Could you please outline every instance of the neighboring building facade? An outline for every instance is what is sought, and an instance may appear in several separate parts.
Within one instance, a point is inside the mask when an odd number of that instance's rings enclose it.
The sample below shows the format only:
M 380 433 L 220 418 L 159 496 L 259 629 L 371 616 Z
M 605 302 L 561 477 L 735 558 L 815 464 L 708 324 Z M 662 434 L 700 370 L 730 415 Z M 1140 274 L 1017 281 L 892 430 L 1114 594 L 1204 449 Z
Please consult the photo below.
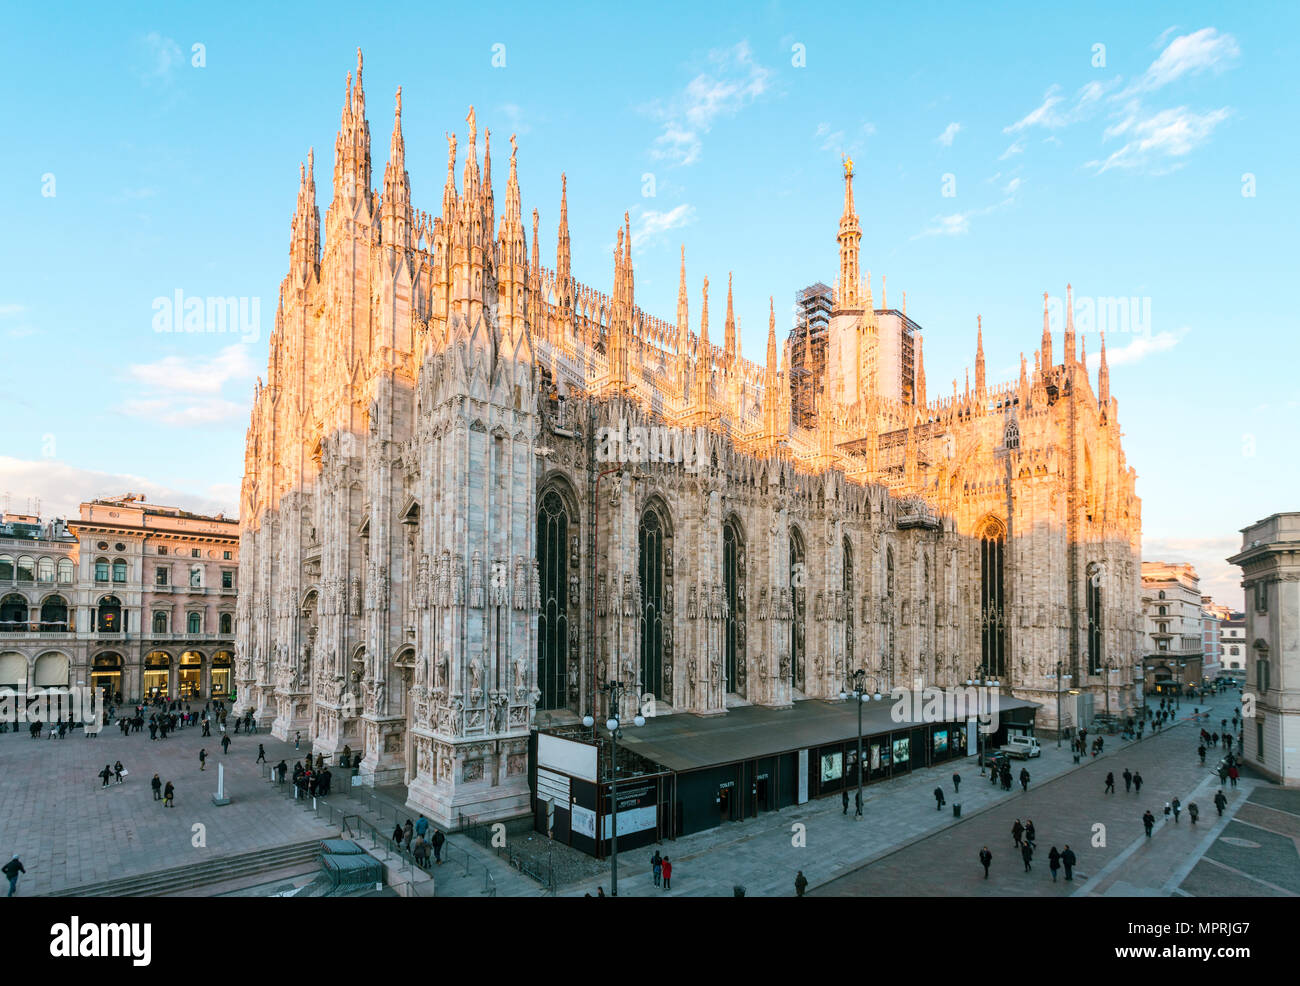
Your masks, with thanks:
M 1245 759 L 1274 781 L 1290 786 L 1300 786 L 1300 512 L 1277 513 L 1243 529 L 1242 551 L 1226 560 L 1242 569 L 1246 601 L 1245 613 L 1248 653 L 1243 701 L 1244 730 L 1242 740 Z M 1254 697 L 1254 717 L 1247 713 L 1247 700 Z
M 807 698 L 836 698 L 851 671 L 863 667 L 885 687 L 964 683 L 982 664 L 1019 698 L 1042 704 L 1039 723 L 1054 728 L 1057 661 L 1101 704 L 1106 678 L 1112 710 L 1132 708 L 1141 634 L 1138 599 L 1140 510 L 1103 358 L 1096 391 L 1079 356 L 1071 310 L 1058 363 L 1046 323 L 1032 376 L 1022 357 L 1020 381 L 986 386 L 980 337 L 975 389 L 928 401 L 918 349 L 910 403 L 901 380 L 877 388 L 879 318 L 858 273 L 859 236 L 848 168 L 825 392 L 813 429 L 793 423 L 790 365 L 779 371 L 773 309 L 764 366 L 740 357 L 729 289 L 721 346 L 710 344 L 708 279 L 694 332 L 683 256 L 675 325 L 636 307 L 628 217 L 618 232 L 611 294 L 574 280 L 563 178 L 554 271 L 541 268 L 536 209 L 528 249 L 513 141 L 502 214 L 496 214 L 489 149 L 479 159 L 474 111 L 460 183 L 453 135 L 439 217 L 414 211 L 404 159 L 400 91 L 381 194 L 373 186 L 360 58 L 336 138 L 332 201 L 321 228 L 312 169 L 303 167 L 265 385 L 258 380 L 246 443 L 237 657 L 239 707 L 254 706 L 281 737 L 300 730 L 316 751 L 362 750 L 365 781 L 408 783 L 409 805 L 444 824 L 512 815 L 529 810 L 528 747 L 532 726 L 606 717 L 610 681 L 627 686 L 622 713 L 723 715 L 740 704 L 783 708 Z M 651 454 L 611 464 L 596 436 L 652 427 Z
M 155 695 L 192 699 L 225 698 L 230 694 L 234 652 L 238 557 L 238 521 L 145 503 L 141 497 L 128 496 L 82 503 L 78 520 L 41 524 L 35 517 L 12 523 L 8 514 L 0 539 L 0 685 L 16 687 L 91 684 L 127 701 Z
M 1211 596 L 1202 596 L 1202 676 L 1207 681 L 1213 681 L 1222 673 L 1220 637 L 1221 631 L 1221 619 L 1219 608 L 1215 606 Z
M 1228 617 L 1221 622 L 1221 657 L 1223 673 L 1239 677 L 1245 677 L 1248 645 L 1246 638 L 1246 621 L 1244 612 L 1229 612 Z
M 1193 565 L 1144 561 L 1141 565 L 1141 598 L 1148 642 L 1144 682 L 1147 693 L 1178 693 L 1190 686 L 1199 686 L 1204 679 L 1203 666 L 1204 654 L 1202 605 L 1198 577 Z

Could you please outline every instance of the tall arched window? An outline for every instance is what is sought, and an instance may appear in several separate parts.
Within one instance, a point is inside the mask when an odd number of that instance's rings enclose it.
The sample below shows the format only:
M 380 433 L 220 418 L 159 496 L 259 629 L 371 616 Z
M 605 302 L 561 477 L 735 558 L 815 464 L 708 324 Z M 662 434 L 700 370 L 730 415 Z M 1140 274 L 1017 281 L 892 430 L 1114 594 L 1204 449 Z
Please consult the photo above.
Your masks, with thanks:
M 34 581 L 34 577 L 35 563 L 33 558 L 29 556 L 19 556 L 17 564 L 17 580 L 21 582 L 29 582 Z
M 50 583 L 55 582 L 56 568 L 54 559 L 47 557 L 41 557 L 37 563 L 37 581 Z
M 793 688 L 803 691 L 805 683 L 804 643 L 805 639 L 804 614 L 805 587 L 807 579 L 806 556 L 803 537 L 798 529 L 791 526 L 789 544 L 790 567 L 789 580 L 791 602 L 790 645 L 790 658 Z
M 127 563 L 123 560 L 114 560 L 112 567 L 112 581 L 116 583 L 125 583 L 127 576 Z
M 842 544 L 843 558 L 843 582 L 842 587 L 844 603 L 844 629 L 845 637 L 844 646 L 845 676 L 846 680 L 855 668 L 854 651 L 854 608 L 853 604 L 854 592 L 853 587 L 854 577 L 852 551 L 849 539 L 845 537 Z
M 538 617 L 538 687 L 541 693 L 537 708 L 542 709 L 558 709 L 567 707 L 568 633 L 568 589 L 570 516 L 563 499 L 553 487 L 544 493 L 539 505 L 537 519 L 537 553 L 540 583 L 541 607 Z
M 74 581 L 75 573 L 75 564 L 69 559 L 65 558 L 59 560 L 57 564 L 57 579 L 60 584 L 70 584 Z M 0 578 L 3 578 L 2 572 Z
M 154 634 L 163 634 L 167 633 L 168 617 L 167 612 L 159 611 L 153 614 L 152 626 Z
M 223 635 L 229 635 L 233 633 L 233 614 L 229 613 L 221 613 L 219 616 L 219 633 Z
M 51 595 L 42 602 L 41 611 L 41 632 L 62 632 L 67 630 L 68 608 L 65 598 L 59 595 Z
M 1005 676 L 1005 623 L 1003 570 L 1004 566 L 1005 529 L 999 521 L 991 518 L 985 523 L 980 538 L 981 608 L 981 659 L 987 673 L 1000 677 Z
M 19 632 L 26 632 L 28 616 L 28 602 L 21 594 L 14 593 L 4 596 L 0 601 L 0 631 Z
M 122 608 L 120 598 L 110 595 L 102 598 L 98 605 L 98 632 L 120 632 L 122 628 Z
M 187 616 L 187 632 L 190 634 L 197 634 L 202 632 L 202 617 L 200 613 L 196 612 L 190 612 Z
M 0 581 L 13 581 L 15 574 L 14 563 L 14 559 L 11 555 L 0 554 Z
M 656 698 L 671 702 L 671 681 L 665 681 L 663 628 L 664 545 L 668 530 L 666 517 L 661 515 L 658 503 L 652 503 L 644 510 L 639 527 L 639 573 L 641 588 L 641 615 L 640 619 L 642 692 L 653 694 Z
M 740 692 L 744 684 L 744 657 L 741 633 L 743 634 L 741 615 L 740 586 L 743 576 L 741 569 L 744 545 L 737 521 L 734 517 L 728 519 L 723 528 L 723 551 L 724 591 L 726 595 L 727 609 L 724 631 L 724 669 L 727 692 Z
M 1086 598 L 1088 664 L 1090 674 L 1098 674 L 1102 672 L 1104 641 L 1102 583 L 1103 579 L 1101 566 L 1095 562 L 1087 567 Z

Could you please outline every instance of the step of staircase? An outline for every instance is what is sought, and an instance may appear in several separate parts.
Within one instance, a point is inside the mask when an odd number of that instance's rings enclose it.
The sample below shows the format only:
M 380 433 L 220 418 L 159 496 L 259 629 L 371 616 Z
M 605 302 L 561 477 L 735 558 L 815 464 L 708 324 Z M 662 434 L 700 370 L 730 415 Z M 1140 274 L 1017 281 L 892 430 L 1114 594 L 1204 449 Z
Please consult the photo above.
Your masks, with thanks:
M 290 844 L 212 858 L 202 862 L 59 890 L 43 896 L 58 897 L 107 897 L 162 896 L 203 886 L 256 876 L 270 871 L 308 864 L 314 861 L 320 853 L 320 839 L 313 839 Z

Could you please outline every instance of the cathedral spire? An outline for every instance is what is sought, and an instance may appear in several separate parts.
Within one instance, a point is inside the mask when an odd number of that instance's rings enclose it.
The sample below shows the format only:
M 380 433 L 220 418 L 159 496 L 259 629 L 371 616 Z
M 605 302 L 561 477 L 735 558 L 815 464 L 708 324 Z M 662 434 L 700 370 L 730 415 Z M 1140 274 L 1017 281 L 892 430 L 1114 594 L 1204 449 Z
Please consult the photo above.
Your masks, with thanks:
M 708 336 L 708 296 L 709 282 L 706 276 L 703 282 L 703 298 L 699 346 L 695 369 L 695 403 L 700 410 L 707 410 L 712 361 Z
M 846 156 L 843 163 L 845 186 L 844 207 L 837 236 L 839 247 L 839 271 L 834 301 L 836 310 L 854 310 L 860 307 L 860 267 L 859 260 L 861 232 L 854 203 L 852 183 L 853 177 L 853 161 Z
M 1023 351 L 1020 354 L 1020 369 L 1019 388 L 1022 398 L 1028 393 L 1028 382 L 1026 360 Z
M 395 115 L 388 162 L 385 169 L 381 213 L 381 240 L 392 247 L 407 248 L 411 247 L 411 233 L 413 226 L 409 176 L 405 167 L 404 155 L 405 151 L 401 120 L 402 104 L 402 93 L 400 85 L 395 94 Z
M 557 241 L 556 275 L 562 303 L 567 302 L 571 275 L 571 251 L 567 204 L 567 176 L 562 172 L 562 191 Z
M 982 338 L 982 316 L 977 314 L 977 348 L 975 372 L 976 376 L 976 397 L 982 400 L 985 393 L 985 359 Z
M 689 312 L 686 277 L 684 244 L 682 243 L 676 318 L 677 337 L 676 342 L 678 384 L 683 399 L 689 399 L 688 378 L 688 363 L 690 343 Z
M 1041 360 L 1037 361 L 1039 365 L 1039 369 L 1044 376 L 1050 372 L 1052 365 L 1052 339 L 1050 323 L 1048 292 L 1043 293 L 1043 328 L 1040 346 Z
M 345 204 L 353 211 L 362 210 L 369 214 L 372 204 L 370 142 L 368 124 L 365 115 L 365 101 L 362 83 L 362 54 L 358 48 L 355 84 L 349 73 L 345 101 L 335 147 L 334 185 L 334 200 L 331 204 L 331 213 Z
M 300 163 L 300 185 L 295 213 L 291 222 L 291 266 L 305 279 L 319 269 L 320 255 L 320 216 L 317 204 L 314 177 L 314 148 L 309 150 L 305 167 Z
M 926 391 L 926 384 L 923 353 L 923 336 L 918 332 L 915 337 L 916 351 L 917 358 L 916 363 L 914 395 L 913 403 L 923 409 L 927 404 Z
M 462 181 L 462 192 L 468 200 L 476 197 L 479 191 L 479 174 L 477 156 L 477 131 L 475 110 L 471 104 L 467 116 L 469 145 L 467 152 Z
M 1076 356 L 1074 319 L 1073 315 L 1072 286 L 1067 283 L 1066 325 L 1065 326 L 1063 364 L 1068 372 Z
M 1104 330 L 1101 334 L 1101 348 L 1098 381 L 1098 393 L 1099 401 L 1103 408 L 1107 407 L 1110 403 L 1109 382 L 1109 373 L 1106 355 L 1105 337 Z
M 732 292 L 732 273 L 729 271 L 728 278 L 727 307 L 724 323 L 724 342 L 723 359 L 724 367 L 729 369 L 736 355 L 736 331 Z

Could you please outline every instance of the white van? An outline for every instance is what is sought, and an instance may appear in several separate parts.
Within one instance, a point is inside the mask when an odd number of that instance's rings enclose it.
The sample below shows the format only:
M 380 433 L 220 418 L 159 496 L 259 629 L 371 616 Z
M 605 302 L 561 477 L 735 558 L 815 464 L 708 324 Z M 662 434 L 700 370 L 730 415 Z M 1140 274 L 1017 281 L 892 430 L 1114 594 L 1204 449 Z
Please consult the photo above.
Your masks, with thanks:
M 1009 755 L 1016 758 L 1025 759 L 1041 756 L 1041 749 L 1036 738 L 1031 736 L 1019 736 L 1011 739 L 1001 749 Z

